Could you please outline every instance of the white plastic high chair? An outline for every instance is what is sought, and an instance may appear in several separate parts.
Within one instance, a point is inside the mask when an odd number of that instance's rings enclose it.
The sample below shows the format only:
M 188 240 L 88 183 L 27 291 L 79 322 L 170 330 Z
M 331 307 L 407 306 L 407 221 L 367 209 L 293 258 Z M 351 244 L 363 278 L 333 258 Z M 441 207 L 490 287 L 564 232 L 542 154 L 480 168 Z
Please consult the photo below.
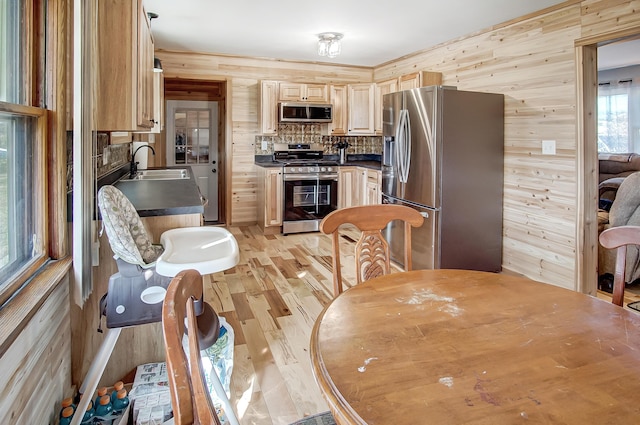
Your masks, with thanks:
M 161 245 L 154 244 L 135 208 L 124 194 L 114 186 L 106 185 L 98 191 L 98 203 L 103 224 L 119 271 L 110 277 L 108 291 L 103 300 L 106 304 L 100 308 L 105 314 L 108 331 L 80 389 L 79 394 L 93 394 L 119 336 L 122 327 L 162 321 L 162 307 L 167 288 L 173 277 L 183 270 L 194 269 L 202 275 L 214 273 L 234 267 L 240 259 L 237 241 L 227 229 L 219 227 L 193 227 L 170 229 L 160 236 Z M 213 344 L 218 334 L 218 329 L 209 329 L 199 335 L 202 350 Z M 238 421 L 223 389 L 218 396 L 225 405 L 231 425 L 237 425 Z M 197 314 L 202 318 L 209 316 L 213 310 L 203 300 L 199 300 Z M 91 397 L 85 397 L 80 400 L 77 410 L 84 413 Z M 223 387 L 219 381 L 214 383 L 217 392 Z M 82 418 L 82 414 L 74 416 Z

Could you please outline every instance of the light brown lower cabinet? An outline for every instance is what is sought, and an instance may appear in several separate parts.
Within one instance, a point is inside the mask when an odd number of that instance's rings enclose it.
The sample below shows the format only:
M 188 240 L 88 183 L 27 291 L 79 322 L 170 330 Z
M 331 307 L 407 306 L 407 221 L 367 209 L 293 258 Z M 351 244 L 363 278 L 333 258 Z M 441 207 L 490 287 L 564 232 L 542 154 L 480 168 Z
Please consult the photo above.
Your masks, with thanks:
M 361 183 L 362 187 L 361 198 L 361 205 L 368 205 L 381 204 L 382 200 L 381 195 L 381 171 L 369 169 L 361 169 L 362 182 Z
M 381 171 L 360 167 L 340 167 L 339 174 L 338 208 L 342 208 L 362 205 L 381 204 Z
M 280 233 L 280 229 L 282 225 L 283 213 L 283 172 L 282 167 L 271 168 L 257 167 L 258 183 L 257 197 L 258 207 L 258 224 L 265 234 Z

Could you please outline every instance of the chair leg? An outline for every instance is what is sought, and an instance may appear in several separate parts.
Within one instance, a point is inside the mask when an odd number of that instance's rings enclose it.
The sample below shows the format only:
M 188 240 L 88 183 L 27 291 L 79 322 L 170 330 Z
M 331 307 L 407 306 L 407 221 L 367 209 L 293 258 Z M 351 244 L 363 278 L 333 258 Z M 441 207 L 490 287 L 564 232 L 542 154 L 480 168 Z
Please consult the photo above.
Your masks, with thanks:
M 617 250 L 616 266 L 615 270 L 614 279 L 614 285 L 612 297 L 612 302 L 619 306 L 623 306 L 624 301 L 625 281 L 626 257 L 627 250 L 625 245 L 621 245 Z

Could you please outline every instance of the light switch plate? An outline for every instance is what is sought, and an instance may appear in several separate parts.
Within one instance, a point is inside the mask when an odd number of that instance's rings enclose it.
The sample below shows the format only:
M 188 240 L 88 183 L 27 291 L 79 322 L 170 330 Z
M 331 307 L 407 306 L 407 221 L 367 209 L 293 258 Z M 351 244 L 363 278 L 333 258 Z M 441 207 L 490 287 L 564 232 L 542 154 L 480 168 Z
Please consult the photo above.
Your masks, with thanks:
M 554 140 L 542 140 L 542 154 L 545 155 L 555 155 L 556 153 L 556 141 Z
M 263 140 L 261 142 L 261 148 L 263 151 L 267 151 L 268 149 L 268 145 L 267 141 Z

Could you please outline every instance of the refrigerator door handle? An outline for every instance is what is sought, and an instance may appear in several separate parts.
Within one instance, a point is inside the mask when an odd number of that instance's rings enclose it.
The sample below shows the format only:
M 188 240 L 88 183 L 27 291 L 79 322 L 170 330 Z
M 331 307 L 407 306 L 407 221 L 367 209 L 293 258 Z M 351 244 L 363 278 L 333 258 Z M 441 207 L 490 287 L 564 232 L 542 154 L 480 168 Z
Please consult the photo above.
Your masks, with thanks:
M 399 122 L 396 131 L 396 166 L 399 174 L 398 178 L 400 183 L 407 183 L 410 165 L 411 153 L 411 140 L 409 114 L 407 109 L 401 109 L 399 116 Z

